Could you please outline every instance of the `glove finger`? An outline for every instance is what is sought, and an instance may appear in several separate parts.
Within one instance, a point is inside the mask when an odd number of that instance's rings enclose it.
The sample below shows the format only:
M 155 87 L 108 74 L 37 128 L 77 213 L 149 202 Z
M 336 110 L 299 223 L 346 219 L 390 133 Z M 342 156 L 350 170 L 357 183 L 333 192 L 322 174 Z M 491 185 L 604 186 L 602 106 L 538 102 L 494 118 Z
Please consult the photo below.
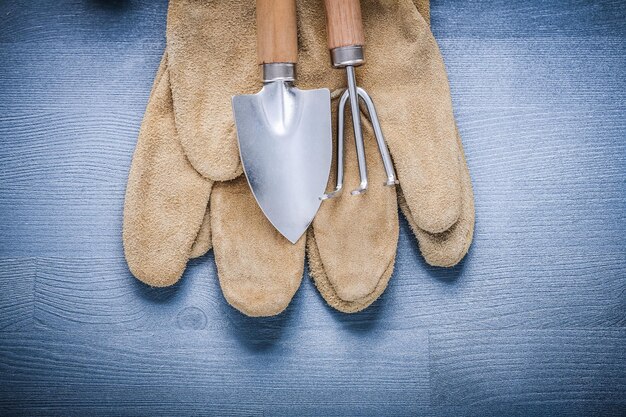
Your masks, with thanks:
M 149 285 L 161 287 L 171 285 L 178 281 L 184 270 L 203 219 L 213 183 L 199 175 L 188 162 L 177 139 L 170 90 L 166 55 L 164 55 L 153 88 L 143 120 L 129 175 L 125 199 L 123 227 L 123 240 L 126 259 L 130 270 L 135 277 Z
M 430 26 L 430 0 L 413 0 L 413 2 L 418 12 L 423 18 L 428 25 Z
M 311 274 L 315 279 L 316 286 L 320 292 L 330 305 L 340 311 L 348 313 L 352 313 L 360 311 L 372 304 L 384 291 L 393 272 L 395 262 L 391 262 L 380 278 L 376 287 L 370 294 L 360 299 L 353 301 L 346 301 L 340 298 L 335 291 L 324 269 L 313 228 L 310 228 L 307 237 L 307 252 Z M 430 9 L 429 0 L 413 0 L 418 11 L 429 24 L 430 21 Z M 306 52 L 310 52 L 313 48 L 308 48 Z
M 462 169 L 462 207 L 459 221 L 448 230 L 439 234 L 433 234 L 426 232 L 418 227 L 415 222 L 410 207 L 403 198 L 402 193 L 399 193 L 399 204 L 413 231 L 419 243 L 420 250 L 427 263 L 433 266 L 448 267 L 456 265 L 466 254 L 471 244 L 473 237 L 475 218 L 474 200 L 470 176 L 460 137 L 457 131 L 458 155 Z
M 410 207 L 419 228 L 432 233 L 438 233 L 449 229 L 459 219 L 461 202 L 460 171 L 456 148 L 455 127 L 449 87 L 444 65 L 436 43 L 426 23 L 410 1 L 379 1 L 364 1 L 364 21 L 368 45 L 367 50 L 371 65 L 365 64 L 358 76 L 375 101 L 382 126 L 406 200 Z M 406 46 L 401 50 L 391 44 L 392 40 L 405 42 Z M 402 55 L 396 59 L 388 59 L 389 50 Z
M 329 306 L 344 313 L 356 313 L 363 310 L 376 301 L 385 290 L 393 272 L 394 268 L 394 261 L 390 262 L 379 279 L 375 287 L 371 293 L 362 298 L 351 301 L 347 301 L 339 297 L 325 270 L 314 233 L 312 228 L 308 230 L 307 239 L 307 253 L 310 273 L 314 280 L 316 287 Z
M 324 201 L 312 225 L 312 229 L 309 234 L 308 251 L 311 274 L 321 294 L 329 305 L 341 311 L 348 312 L 360 311 L 370 305 L 384 290 L 393 270 L 399 230 L 396 194 L 395 188 L 383 186 L 386 178 L 371 127 L 362 117 L 367 164 L 370 182 L 370 187 L 364 195 L 351 196 L 349 192 L 359 186 L 358 166 L 351 124 L 349 120 L 346 126 L 344 190 L 340 196 Z M 331 178 L 331 185 L 336 180 Z
M 202 175 L 215 181 L 222 181 L 235 178 L 242 172 L 231 106 L 231 99 L 233 95 L 257 92 L 259 88 L 259 70 L 254 59 L 256 43 L 254 2 L 243 0 L 203 2 L 180 0 L 172 0 L 169 5 L 167 27 L 167 41 L 176 124 L 182 145 L 191 163 Z
M 264 216 L 252 194 L 244 175 L 232 181 L 215 183 L 210 202 L 210 211 L 213 246 L 220 284 L 223 293 L 229 304 L 247 316 L 256 317 L 274 316 L 282 312 L 288 305 L 301 283 L 304 265 L 305 247 L 305 237 L 301 238 L 296 244 L 292 244 L 279 233 Z
M 204 255 L 211 249 L 212 245 L 211 237 L 210 216 L 210 211 L 208 205 L 203 219 L 203 220 L 203 221 L 197 236 L 192 246 L 190 257 L 191 259 L 200 257 Z

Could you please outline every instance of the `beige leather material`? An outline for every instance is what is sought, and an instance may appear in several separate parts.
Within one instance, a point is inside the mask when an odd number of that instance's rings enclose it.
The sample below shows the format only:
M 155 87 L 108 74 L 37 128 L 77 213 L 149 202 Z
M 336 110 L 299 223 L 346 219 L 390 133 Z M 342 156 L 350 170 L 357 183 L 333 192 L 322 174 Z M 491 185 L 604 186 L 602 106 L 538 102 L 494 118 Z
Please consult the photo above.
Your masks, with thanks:
M 204 236 L 207 232 L 200 232 L 213 182 L 201 176 L 189 163 L 177 138 L 167 68 L 167 56 L 164 56 L 158 71 L 141 128 L 129 175 L 125 198 L 123 236 L 124 250 L 129 268 L 135 277 L 150 285 L 161 287 L 171 285 L 179 280 L 192 253 L 199 253 L 198 247 L 206 244 L 195 243 L 198 236 Z
M 245 177 L 241 176 L 233 181 L 216 183 L 212 192 L 210 208 L 211 214 L 211 225 L 215 257 L 222 292 L 229 303 L 243 313 L 251 317 L 276 315 L 286 308 L 300 285 L 303 274 L 305 251 L 305 240 L 304 236 L 294 245 L 277 232 L 265 217 L 253 198 Z
M 230 101 L 232 95 L 259 91 L 260 85 L 255 49 L 254 1 L 246 0 L 217 1 L 171 0 L 168 15 L 167 48 L 143 122 L 129 178 L 124 217 L 124 244 L 130 270 L 142 281 L 155 286 L 171 285 L 179 279 L 189 258 L 200 256 L 213 246 L 222 290 L 228 303 L 249 316 L 270 316 L 283 311 L 300 284 L 306 246 L 312 278 L 324 299 L 339 311 L 354 312 L 367 308 L 384 291 L 393 271 L 398 235 L 398 203 L 419 241 L 423 256 L 430 265 L 452 266 L 463 258 L 472 240 L 474 214 L 471 182 L 453 117 L 448 83 L 441 55 L 428 27 L 428 0 L 362 0 L 362 8 L 367 42 L 366 65 L 356 70 L 359 83 L 374 99 L 401 184 L 395 188 L 384 187 L 382 166 L 368 120 L 363 117 L 371 189 L 363 196 L 351 196 L 349 192 L 358 182 L 351 126 L 347 126 L 345 192 L 337 199 L 324 202 L 306 237 L 292 246 L 271 227 L 257 206 L 241 173 Z M 333 115 L 336 120 L 337 99 L 346 84 L 344 71 L 331 68 L 326 43 L 324 11 L 322 1 L 298 0 L 299 57 L 297 86 L 301 88 L 329 87 L 333 92 Z

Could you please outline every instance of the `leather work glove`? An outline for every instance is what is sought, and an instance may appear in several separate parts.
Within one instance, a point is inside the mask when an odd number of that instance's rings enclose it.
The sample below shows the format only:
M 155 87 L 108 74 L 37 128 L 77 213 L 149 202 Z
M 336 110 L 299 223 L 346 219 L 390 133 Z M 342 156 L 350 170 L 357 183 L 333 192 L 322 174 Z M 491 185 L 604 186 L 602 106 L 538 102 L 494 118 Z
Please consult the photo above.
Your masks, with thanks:
M 232 95 L 254 93 L 260 89 L 259 70 L 256 64 L 255 9 L 252 0 L 211 1 L 171 0 L 168 12 L 166 51 L 158 71 L 141 128 L 129 176 L 124 212 L 124 249 L 129 268 L 138 279 L 152 286 L 170 286 L 180 279 L 189 258 L 200 256 L 213 247 L 221 287 L 227 302 L 248 316 L 274 316 L 285 309 L 301 283 L 306 247 L 312 276 L 321 294 L 332 307 L 344 312 L 356 312 L 368 307 L 383 292 L 393 271 L 399 230 L 398 205 L 402 209 L 418 241 L 425 260 L 434 266 L 453 266 L 461 260 L 469 248 L 473 236 L 474 210 L 471 183 L 453 116 L 447 77 L 439 50 L 423 16 L 428 16 L 428 3 L 422 0 L 362 0 L 367 63 L 356 70 L 359 82 L 373 97 L 400 182 L 399 188 L 383 187 L 384 173 L 369 121 L 362 118 L 370 184 L 367 194 L 352 197 L 347 191 L 337 198 L 324 202 L 307 235 L 293 245 L 273 229 L 258 207 L 242 173 L 231 107 Z M 333 91 L 333 113 L 336 118 L 337 99 L 346 85 L 344 71 L 332 69 L 326 43 L 324 9 L 321 1 L 299 0 L 298 5 L 299 53 L 297 86 L 303 89 L 326 87 Z M 351 126 L 346 126 L 345 190 L 355 189 L 359 181 Z M 334 167 L 329 184 L 334 184 Z

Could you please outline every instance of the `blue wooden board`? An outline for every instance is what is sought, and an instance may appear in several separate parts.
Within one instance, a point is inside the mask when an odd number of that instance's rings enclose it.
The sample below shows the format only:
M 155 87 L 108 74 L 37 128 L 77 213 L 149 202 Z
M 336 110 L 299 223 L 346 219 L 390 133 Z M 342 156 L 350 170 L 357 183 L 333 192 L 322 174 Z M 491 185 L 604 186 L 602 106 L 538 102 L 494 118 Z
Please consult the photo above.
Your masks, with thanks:
M 327 308 L 307 276 L 287 312 L 272 319 L 247 319 L 228 306 L 220 293 L 212 253 L 191 263 L 182 281 L 171 289 L 151 289 L 133 279 L 125 264 L 121 244 L 121 220 L 125 182 L 142 115 L 163 48 L 167 3 L 160 1 L 66 0 L 51 2 L 22 0 L 0 2 L 0 325 L 0 414 L 47 415 L 123 414 L 140 415 L 202 414 L 207 415 L 626 415 L 626 43 L 626 4 L 622 1 L 433 1 L 432 23 L 449 71 L 456 114 L 472 174 L 477 209 L 476 238 L 467 259 L 451 270 L 426 266 L 406 222 L 402 222 L 397 266 L 388 290 L 368 311 L 348 316 Z

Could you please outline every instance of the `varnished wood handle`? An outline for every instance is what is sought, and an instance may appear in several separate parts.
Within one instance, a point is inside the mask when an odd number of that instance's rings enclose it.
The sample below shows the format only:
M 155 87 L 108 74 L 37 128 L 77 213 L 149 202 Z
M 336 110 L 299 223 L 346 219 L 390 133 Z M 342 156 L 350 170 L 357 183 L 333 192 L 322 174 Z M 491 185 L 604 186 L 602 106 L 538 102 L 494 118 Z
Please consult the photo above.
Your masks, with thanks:
M 283 63 L 296 63 L 298 55 L 297 40 L 296 6 L 294 0 L 256 0 L 257 26 L 257 42 L 258 64 Z
M 360 0 L 324 0 L 326 12 L 328 40 L 328 46 L 331 50 L 339 47 L 354 46 L 363 46 L 365 42 L 362 19 L 360 4 Z

